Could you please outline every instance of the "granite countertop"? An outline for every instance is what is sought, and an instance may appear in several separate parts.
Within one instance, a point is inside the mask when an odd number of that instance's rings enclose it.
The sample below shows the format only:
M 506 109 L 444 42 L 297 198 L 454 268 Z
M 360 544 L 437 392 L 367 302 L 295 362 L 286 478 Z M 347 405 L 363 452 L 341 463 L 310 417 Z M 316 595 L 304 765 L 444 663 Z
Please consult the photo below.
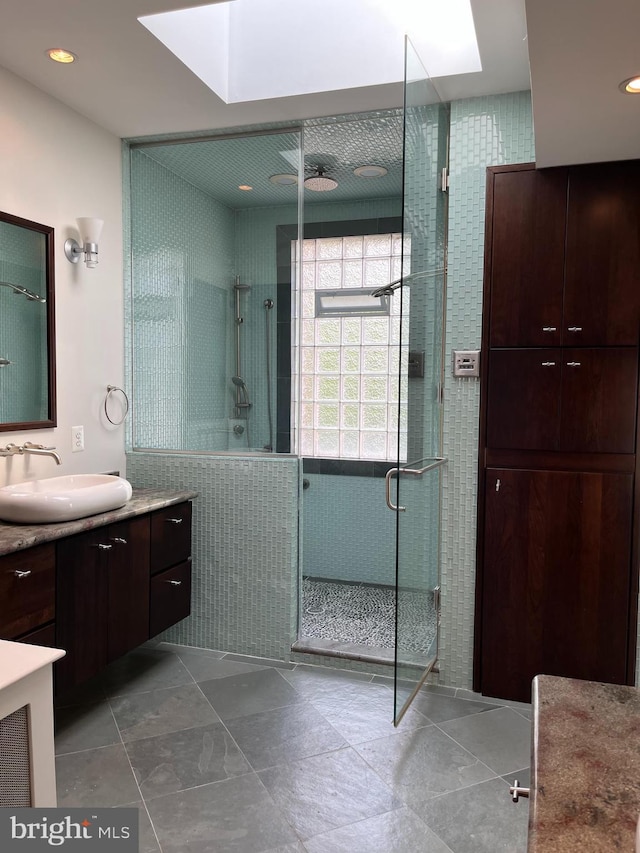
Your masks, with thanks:
M 192 499 L 197 497 L 197 492 L 193 491 L 150 488 L 134 488 L 132 498 L 122 507 L 106 512 L 75 520 L 51 524 L 20 524 L 0 522 L 0 555 L 8 554 L 40 544 L 77 534 L 87 530 L 140 515 Z
M 634 853 L 636 826 L 640 812 L 640 690 L 630 687 L 549 676 L 537 676 L 534 680 L 533 701 L 534 709 L 533 754 L 528 853 L 610 853 L 617 850 Z

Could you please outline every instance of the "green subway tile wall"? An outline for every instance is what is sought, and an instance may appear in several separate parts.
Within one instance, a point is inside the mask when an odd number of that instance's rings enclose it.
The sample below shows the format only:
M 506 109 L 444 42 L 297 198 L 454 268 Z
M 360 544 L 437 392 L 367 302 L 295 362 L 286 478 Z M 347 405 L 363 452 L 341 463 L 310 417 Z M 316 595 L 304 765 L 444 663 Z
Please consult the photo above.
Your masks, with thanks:
M 486 166 L 533 161 L 534 148 L 530 93 L 510 94 L 456 101 L 451 104 L 451 126 L 447 302 L 445 354 L 449 360 L 453 348 L 471 349 L 480 347 L 481 339 Z M 479 385 L 477 379 L 453 379 L 449 363 L 445 371 L 444 452 L 449 461 L 444 477 L 443 508 L 442 609 L 440 666 L 442 683 L 459 687 L 471 687 L 472 677 L 475 574 L 477 473 L 478 463 Z

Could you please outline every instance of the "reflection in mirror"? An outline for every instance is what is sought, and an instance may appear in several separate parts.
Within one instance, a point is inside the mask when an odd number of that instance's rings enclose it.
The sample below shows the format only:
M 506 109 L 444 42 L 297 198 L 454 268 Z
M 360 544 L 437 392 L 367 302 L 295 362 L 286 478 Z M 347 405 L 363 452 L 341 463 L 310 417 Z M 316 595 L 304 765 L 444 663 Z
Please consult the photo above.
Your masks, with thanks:
M 46 428 L 56 425 L 55 401 L 54 289 L 53 240 L 53 228 L 5 213 L 0 212 L 0 431 Z

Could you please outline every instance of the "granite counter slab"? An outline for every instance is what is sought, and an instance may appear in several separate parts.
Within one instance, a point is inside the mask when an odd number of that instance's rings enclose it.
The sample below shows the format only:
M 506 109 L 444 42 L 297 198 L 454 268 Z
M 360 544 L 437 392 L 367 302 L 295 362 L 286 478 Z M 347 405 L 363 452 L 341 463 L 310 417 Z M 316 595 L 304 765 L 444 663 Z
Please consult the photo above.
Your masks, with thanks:
M 197 492 L 193 491 L 149 488 L 134 488 L 132 497 L 123 507 L 76 520 L 52 524 L 19 524 L 0 522 L 0 555 L 5 555 L 37 545 L 77 534 L 88 530 L 164 508 L 197 497 Z
M 549 676 L 538 676 L 534 679 L 533 700 L 534 708 L 533 753 L 528 853 L 609 853 L 614 850 L 634 852 L 636 827 L 640 809 L 640 692 L 637 688 Z

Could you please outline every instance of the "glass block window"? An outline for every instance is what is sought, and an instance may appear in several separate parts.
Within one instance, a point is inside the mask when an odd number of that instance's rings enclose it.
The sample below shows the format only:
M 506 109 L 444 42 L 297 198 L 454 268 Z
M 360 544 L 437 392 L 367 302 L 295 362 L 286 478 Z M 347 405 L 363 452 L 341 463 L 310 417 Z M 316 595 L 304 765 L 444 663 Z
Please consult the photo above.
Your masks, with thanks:
M 304 239 L 302 249 L 300 363 L 300 452 L 302 456 L 394 461 L 397 455 L 399 400 L 399 364 L 407 362 L 406 351 L 402 360 L 398 343 L 400 335 L 400 293 L 380 299 L 371 299 L 372 291 L 401 277 L 402 236 L 399 232 L 359 236 Z M 401 446 L 406 446 L 406 411 L 400 409 Z M 295 242 L 292 246 L 292 257 L 297 252 Z M 407 301 L 405 292 L 405 320 L 407 312 Z

